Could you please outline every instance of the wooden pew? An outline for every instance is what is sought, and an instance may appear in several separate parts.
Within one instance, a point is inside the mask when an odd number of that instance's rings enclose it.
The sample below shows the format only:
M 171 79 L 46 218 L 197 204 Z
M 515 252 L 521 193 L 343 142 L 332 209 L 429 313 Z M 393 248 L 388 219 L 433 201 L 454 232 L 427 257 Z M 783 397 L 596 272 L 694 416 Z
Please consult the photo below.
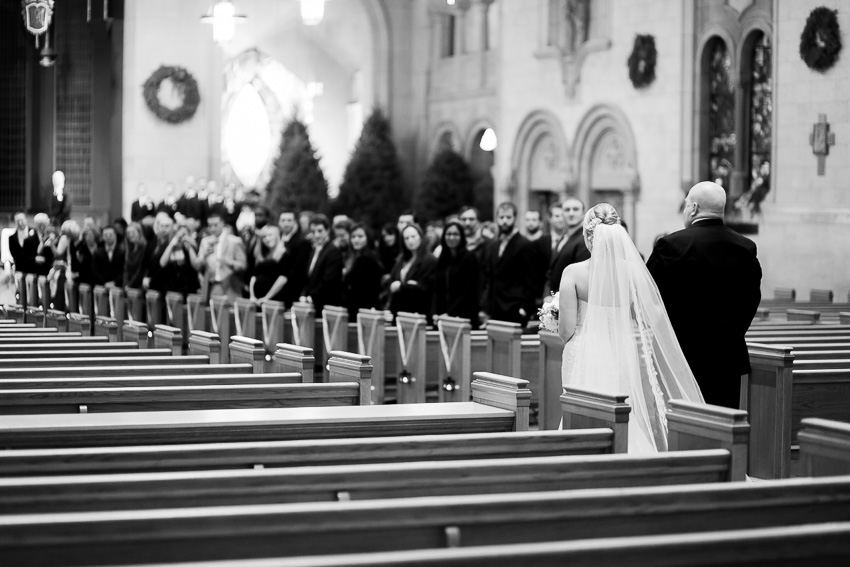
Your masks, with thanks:
M 439 355 L 439 364 L 437 376 L 439 381 L 438 398 L 440 402 L 448 402 L 469 401 L 471 394 L 471 386 L 469 378 L 472 374 L 471 367 L 471 324 L 468 319 L 446 316 L 436 316 L 435 321 L 440 348 Z
M 374 368 L 372 384 L 372 404 L 383 405 L 385 392 L 385 378 L 387 374 L 387 369 L 384 356 L 385 350 L 386 329 L 385 312 L 373 309 L 359 309 L 357 317 L 357 352 L 362 355 L 369 356 Z
M 0 498 L 3 514 L 38 514 L 73 511 L 124 510 L 332 501 L 536 492 L 596 488 L 679 485 L 730 481 L 730 455 L 723 449 L 666 453 L 649 456 L 609 455 L 490 459 L 470 459 L 454 461 L 279 468 L 266 470 L 245 470 L 46 477 L 0 479 Z
M 169 375 L 165 370 L 156 375 L 121 376 L 98 376 L 94 368 L 87 377 L 42 377 L 4 378 L 0 379 L 0 389 L 6 390 L 21 389 L 62 389 L 85 388 L 89 389 L 106 388 L 140 388 L 170 386 L 192 386 L 258 384 L 282 384 L 301 383 L 301 375 L 296 373 L 276 373 L 256 374 L 250 373 L 250 368 L 244 368 L 244 365 L 231 365 L 242 371 L 217 374 L 201 373 L 184 373 Z
M 188 345 L 188 354 L 193 355 L 204 355 L 209 357 L 211 364 L 219 364 L 221 360 L 221 343 L 217 334 L 196 330 L 192 330 L 190 334 Z
M 61 474 L 106 474 L 118 472 L 138 472 L 318 466 L 334 465 L 477 459 L 495 459 L 604 454 L 613 453 L 613 430 L 598 428 L 585 430 L 541 431 L 361 438 L 321 439 L 286 441 L 252 441 L 225 443 L 196 443 L 185 445 L 172 445 L 6 450 L 0 452 L 0 476 L 50 475 Z
M 262 384 L 190 385 L 129 387 L 8 389 L 0 391 L 0 415 L 30 416 L 34 414 L 93 414 L 121 412 L 168 412 L 221 409 L 280 408 L 323 408 L 358 405 L 360 398 L 360 385 L 352 382 L 333 384 Z
M 798 435 L 800 446 L 800 472 L 802 476 L 810 476 L 815 477 L 845 475 L 850 474 L 850 424 L 842 422 L 813 418 L 802 419 L 802 428 Z
M 751 475 L 761 478 L 779 478 L 791 476 L 797 455 L 797 436 L 803 418 L 812 417 L 850 421 L 850 365 L 847 360 L 837 359 L 832 363 L 809 356 L 798 364 L 795 362 L 796 342 L 793 350 L 786 346 L 749 343 L 752 373 L 743 383 L 742 406 L 750 412 L 753 431 L 751 447 Z M 811 343 L 800 348 L 809 350 Z
M 41 335 L 49 334 L 57 332 L 56 329 L 48 328 L 38 328 L 35 323 L 28 322 L 26 323 L 20 323 L 13 325 L 7 325 L 0 328 L 0 338 L 7 336 L 12 336 L 30 333 L 30 334 Z
M 438 549 L 463 543 L 464 547 L 529 543 L 558 542 L 599 539 L 584 545 L 602 549 L 610 548 L 605 536 L 616 532 L 620 537 L 725 532 L 726 539 L 734 538 L 734 530 L 791 526 L 803 534 L 810 523 L 846 522 L 850 516 L 850 478 L 837 477 L 760 483 L 725 483 L 509 494 L 496 494 L 364 501 L 183 508 L 149 510 L 12 515 L 0 516 L 0 555 L 11 564 L 64 565 L 107 565 L 318 555 L 325 553 L 331 544 L 335 553 L 367 553 L 392 551 Z M 372 556 L 360 556 L 359 565 L 376 565 Z M 723 548 L 724 538 L 716 537 L 711 544 Z M 834 546 L 829 550 L 835 566 L 837 558 Z M 850 527 L 841 533 L 847 539 Z M 664 557 L 666 565 L 677 564 Z M 850 550 L 849 542 L 840 551 Z
M 196 356 L 174 357 L 169 354 L 163 355 L 147 356 L 143 353 L 137 353 L 131 356 L 109 357 L 76 356 L 50 358 L 45 356 L 41 359 L 25 358 L 7 358 L 3 360 L 4 368 L 0 369 L 0 373 L 19 371 L 23 369 L 34 369 L 73 368 L 86 367 L 91 368 L 103 366 L 114 367 L 123 365 L 132 367 L 153 366 L 160 367 L 194 365 L 205 365 L 209 363 L 209 359 L 204 356 Z
M 325 408 L 298 408 L 239 410 L 214 410 L 109 414 L 34 416 L 0 416 L 0 448 L 44 448 L 68 446 L 87 447 L 114 445 L 180 444 L 190 442 L 224 442 L 352 437 L 398 436 L 419 434 L 475 433 L 528 430 L 528 403 L 530 396 L 526 381 L 485 373 L 476 373 L 473 385 L 473 401 L 450 404 L 408 404 L 389 406 L 360 406 Z
M 230 362 L 229 339 L 235 326 L 233 318 L 232 303 L 227 296 L 212 296 L 209 301 L 210 309 L 210 318 L 213 333 L 218 335 L 222 346 L 221 353 L 221 359 L 222 363 L 226 363 Z
M 272 358 L 272 365 L 275 372 L 296 372 L 302 375 L 303 382 L 308 383 L 314 382 L 315 357 L 311 348 L 292 345 L 285 343 L 279 343 L 275 352 Z
M 323 356 L 320 361 L 323 368 L 326 365 L 332 351 L 349 351 L 348 338 L 348 309 L 337 306 L 324 306 L 320 315 L 321 319 L 316 324 L 321 326 L 322 344 L 323 348 L 322 350 Z
M 83 336 L 79 333 L 73 332 L 55 332 L 51 333 L 0 335 L 0 346 L 5 346 L 27 344 L 39 341 L 43 341 L 46 343 L 57 344 L 102 343 L 109 342 L 107 337 L 99 337 Z
M 564 565 L 640 565 L 646 567 L 668 567 L 672 565 L 699 565 L 703 567 L 728 567 L 732 565 L 754 567 L 775 567 L 779 565 L 806 565 L 810 567 L 833 567 L 842 563 L 850 551 L 850 523 L 822 523 L 799 526 L 652 536 L 615 537 L 611 536 L 591 541 L 576 541 L 466 547 L 457 547 L 455 538 L 448 538 L 449 548 L 380 553 L 287 558 L 230 560 L 225 563 L 230 567 L 360 567 L 367 564 L 382 567 L 412 567 L 447 565 L 462 567 L 510 567 L 532 565 L 543 567 L 560 567 Z M 180 563 L 184 567 L 218 567 L 224 563 Z
M 540 331 L 539 339 L 538 385 L 539 389 L 538 418 L 538 428 L 548 430 L 556 430 L 559 426 L 562 415 L 560 401 L 560 395 L 563 389 L 562 382 L 562 360 L 564 344 L 558 334 L 546 331 Z
M 166 365 L 113 365 L 90 367 L 75 365 L 60 367 L 9 368 L 5 367 L 0 368 L 0 379 L 33 379 L 62 377 L 63 378 L 91 378 L 96 377 L 111 378 L 165 375 L 169 376 L 219 374 L 236 374 L 249 373 L 251 369 L 250 365 L 229 365 L 195 364 L 186 363 L 179 365 L 172 364 Z
M 4 364 L 7 359 L 29 359 L 62 358 L 72 358 L 95 357 L 100 358 L 131 357 L 146 357 L 167 356 L 171 354 L 168 349 L 159 349 L 139 350 L 136 345 L 125 343 L 106 343 L 101 346 L 120 345 L 126 348 L 109 348 L 99 349 L 100 343 L 84 343 L 84 347 L 66 348 L 68 347 L 52 348 L 44 345 L 14 345 L 16 350 L 7 350 L 7 347 L 0 346 L 0 359 Z M 19 349 L 18 346 L 29 347 Z
M 397 402 L 401 404 L 410 403 L 424 403 L 426 399 L 426 334 L 427 320 L 425 315 L 415 313 L 399 312 L 396 316 L 396 335 L 401 369 L 397 381 Z

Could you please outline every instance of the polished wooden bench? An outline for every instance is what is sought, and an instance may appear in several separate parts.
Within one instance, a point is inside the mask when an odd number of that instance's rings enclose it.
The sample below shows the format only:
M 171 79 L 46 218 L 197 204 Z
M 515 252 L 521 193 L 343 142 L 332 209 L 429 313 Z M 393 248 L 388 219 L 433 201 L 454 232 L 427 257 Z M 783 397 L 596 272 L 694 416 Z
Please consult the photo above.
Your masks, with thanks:
M 596 428 L 587 430 L 535 431 L 441 435 L 418 435 L 392 437 L 321 439 L 280 441 L 253 441 L 170 445 L 6 450 L 0 452 L 0 476 L 64 474 L 105 474 L 117 472 L 129 472 L 288 467 L 312 465 L 328 465 L 457 460 L 473 458 L 511 458 L 574 455 L 611 454 L 614 449 L 614 435 L 611 429 Z
M 395 463 L 298 467 L 258 470 L 137 473 L 0 479 L 0 511 L 4 514 L 38 514 L 67 511 L 126 510 L 165 508 L 332 501 L 529 492 L 636 486 L 656 486 L 730 481 L 730 453 L 721 449 L 664 453 L 650 456 L 612 455 L 541 457 L 535 458 L 475 459 L 439 462 L 399 462 Z
M 0 346 L 0 359 L 5 364 L 11 360 L 29 360 L 63 359 L 67 360 L 76 359 L 82 360 L 99 359 L 112 359 L 119 358 L 119 363 L 130 362 L 140 358 L 156 358 L 171 357 L 171 351 L 167 349 L 155 349 L 141 350 L 134 346 L 122 348 L 107 348 L 101 349 L 97 347 L 83 348 L 84 349 L 63 347 L 59 349 L 52 349 L 48 348 L 36 349 L 3 350 Z M 107 345 L 120 343 L 104 343 Z
M 802 476 L 833 476 L 850 474 L 850 423 L 814 418 L 802 419 L 802 428 L 798 435 L 800 447 L 800 471 Z
M 318 555 L 333 549 L 334 553 L 354 553 L 434 549 L 460 545 L 471 547 L 498 544 L 539 543 L 600 538 L 616 532 L 620 537 L 694 533 L 789 526 L 800 529 L 806 524 L 850 520 L 850 477 L 830 478 L 784 480 L 768 483 L 722 483 L 655 487 L 603 489 L 334 502 L 13 515 L 0 516 L 0 556 L 6 564 L 59 565 L 108 565 Z M 364 556 L 361 565 L 375 564 Z
M 165 355 L 147 356 L 138 353 L 132 356 L 108 357 L 77 356 L 59 357 L 54 358 L 44 357 L 39 359 L 27 358 L 4 358 L 2 372 L 6 370 L 16 370 L 28 368 L 40 368 L 44 369 L 72 367 L 125 366 L 133 367 L 146 366 L 171 366 L 200 365 L 209 364 L 209 358 L 205 356 L 190 356 L 174 357 L 170 353 Z
M 0 448 L 87 447 L 117 445 L 181 444 L 197 442 L 220 442 L 389 436 L 421 434 L 472 433 L 528 430 L 528 400 L 530 396 L 526 381 L 485 373 L 477 373 L 473 388 L 474 401 L 451 404 L 418 404 L 387 406 L 363 406 L 320 408 L 297 408 L 238 410 L 214 410 L 75 415 L 29 416 L 0 416 Z
M 77 332 L 41 332 L 37 333 L 12 333 L 0 335 L 0 345 L 27 343 L 42 341 L 57 342 L 108 342 L 108 337 L 100 337 L 84 336 Z M 40 328 L 39 331 L 44 331 Z
M 62 414 L 89 413 L 186 411 L 212 409 L 283 408 L 347 406 L 356 405 L 360 398 L 360 384 L 348 383 L 318 384 L 256 384 L 246 383 L 222 385 L 185 385 L 118 387 L 100 387 L 14 389 L 0 390 L 0 415 Z
M 7 368 L 5 364 L 0 369 L 0 379 L 28 379 L 59 378 L 91 378 L 95 377 L 112 378 L 147 376 L 168 376 L 218 374 L 243 374 L 251 371 L 250 365 L 206 364 L 156 365 L 129 366 L 125 365 L 87 367 L 76 365 L 62 367 L 34 368 Z
M 238 365 L 236 369 L 241 369 L 242 373 L 216 374 L 184 374 L 169 375 L 165 370 L 155 375 L 101 377 L 95 374 L 98 369 L 92 369 L 91 376 L 72 378 L 60 377 L 38 378 L 0 378 L 0 390 L 29 389 L 106 388 L 120 388 L 135 387 L 139 388 L 182 385 L 187 386 L 255 384 L 278 384 L 301 383 L 301 376 L 296 373 L 275 373 L 253 374 L 247 365 Z
M 131 349 L 135 352 L 140 352 L 137 343 L 129 342 L 110 342 L 106 341 L 74 343 L 66 342 L 65 343 L 49 341 L 47 342 L 34 342 L 6 345 L 0 345 L 0 356 L 3 356 L 10 352 L 53 351 L 72 350 L 76 351 L 85 350 L 110 351 Z
M 644 567 L 668 567 L 672 565 L 698 565 L 702 567 L 776 567 L 780 565 L 805 565 L 809 567 L 832 567 L 843 565 L 850 554 L 850 523 L 840 522 L 772 528 L 764 528 L 668 535 L 620 537 L 608 532 L 607 537 L 591 540 L 464 547 L 454 538 L 447 537 L 448 549 L 422 549 L 382 553 L 329 555 L 309 557 L 227 560 L 227 567 L 361 567 L 368 565 L 387 567 L 453 566 L 458 567 L 513 567 L 531 565 L 542 567 L 560 567 L 564 565 L 614 566 L 627 565 L 640 565 Z M 183 567 L 223 567 L 224 563 L 179 563 Z

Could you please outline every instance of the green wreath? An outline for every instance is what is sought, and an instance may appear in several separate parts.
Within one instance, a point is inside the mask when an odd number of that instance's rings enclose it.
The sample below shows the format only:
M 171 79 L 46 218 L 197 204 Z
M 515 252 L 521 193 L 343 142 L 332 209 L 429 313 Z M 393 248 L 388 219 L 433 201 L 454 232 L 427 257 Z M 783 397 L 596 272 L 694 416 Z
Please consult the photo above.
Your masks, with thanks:
M 837 60 L 842 47 L 839 23 L 837 16 L 837 10 L 831 10 L 825 7 L 818 7 L 811 11 L 801 36 L 800 45 L 800 56 L 809 68 L 823 73 L 834 65 Z
M 657 52 L 653 35 L 636 35 L 632 52 L 628 59 L 629 77 L 634 87 L 638 89 L 648 86 L 655 80 L 655 70 L 657 58 Z
M 178 124 L 191 118 L 195 113 L 200 101 L 198 85 L 195 79 L 185 68 L 177 66 L 159 66 L 145 82 L 143 88 L 143 94 L 147 107 L 161 120 L 174 124 Z M 158 93 L 161 83 L 166 79 L 170 79 L 178 90 L 182 97 L 182 105 L 175 109 L 167 108 L 160 103 Z

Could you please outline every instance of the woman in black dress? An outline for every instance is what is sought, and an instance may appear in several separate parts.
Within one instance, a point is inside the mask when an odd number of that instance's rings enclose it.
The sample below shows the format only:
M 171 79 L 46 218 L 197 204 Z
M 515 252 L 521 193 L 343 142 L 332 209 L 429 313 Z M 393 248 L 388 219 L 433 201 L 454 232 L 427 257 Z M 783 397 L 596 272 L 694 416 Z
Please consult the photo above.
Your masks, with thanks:
M 382 271 L 376 255 L 371 247 L 367 230 L 365 224 L 356 224 L 351 228 L 350 237 L 351 264 L 343 267 L 343 305 L 348 309 L 350 322 L 355 322 L 358 310 L 362 308 L 378 308 L 380 304 L 381 281 Z
M 427 249 L 427 243 L 422 230 L 415 223 L 404 228 L 401 235 L 403 244 L 402 251 L 389 277 L 390 309 L 395 316 L 400 311 L 424 314 L 428 316 L 429 325 L 431 321 L 433 293 L 435 281 L 437 260 Z
M 158 235 L 159 241 L 150 261 L 151 265 L 147 273 L 151 278 L 150 286 L 164 294 L 170 291 L 181 293 L 184 297 L 188 294 L 197 292 L 200 286 L 197 271 L 192 267 L 196 262 L 197 252 L 186 227 L 181 226 L 174 232 L 173 223 L 169 220 L 163 222 Z
M 378 246 L 378 259 L 381 265 L 383 274 L 389 274 L 393 267 L 401 251 L 400 238 L 397 227 L 394 223 L 386 223 L 381 230 L 381 237 Z
M 466 250 L 466 240 L 463 227 L 458 221 L 452 221 L 446 225 L 441 238 L 441 252 L 437 266 L 435 298 L 435 313 L 470 319 L 473 329 L 478 329 L 479 293 L 479 266 L 476 255 Z
M 124 283 L 127 288 L 142 288 L 143 280 L 150 258 L 152 250 L 149 246 L 144 234 L 141 224 L 136 221 L 128 225 L 126 233 L 125 245 Z
M 250 278 L 249 289 L 249 296 L 251 301 L 258 304 L 270 300 L 283 302 L 283 289 L 287 281 L 288 274 L 287 269 L 287 258 L 279 227 L 268 224 L 259 231 L 260 241 L 255 250 L 254 275 Z

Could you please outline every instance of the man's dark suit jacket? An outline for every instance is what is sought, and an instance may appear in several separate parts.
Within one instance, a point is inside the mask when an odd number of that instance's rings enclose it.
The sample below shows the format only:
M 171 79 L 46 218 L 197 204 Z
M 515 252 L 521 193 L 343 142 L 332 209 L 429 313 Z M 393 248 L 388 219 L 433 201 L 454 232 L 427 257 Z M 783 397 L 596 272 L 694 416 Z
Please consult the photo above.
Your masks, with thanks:
M 576 263 L 581 262 L 590 258 L 590 253 L 587 248 L 584 241 L 583 230 L 579 229 L 574 232 L 560 250 L 552 253 L 552 258 L 549 267 L 548 279 L 551 292 L 556 292 L 559 290 L 562 273 L 567 266 Z
M 28 229 L 26 237 L 22 247 L 19 242 L 17 230 L 9 236 L 9 250 L 15 264 L 16 271 L 27 273 L 35 273 L 36 269 L 35 259 L 37 252 L 39 241 L 34 230 Z
M 138 199 L 131 204 L 131 222 L 140 222 L 146 216 L 156 217 L 157 207 L 152 201 L 148 201 L 144 206 Z
M 329 240 L 323 247 L 320 252 L 313 270 L 307 275 L 303 295 L 308 296 L 312 299 L 317 317 L 321 316 L 321 311 L 325 305 L 342 306 L 342 278 L 343 260 L 340 250 Z M 308 269 L 312 254 L 308 259 Z
M 647 266 L 658 287 L 679 342 L 707 403 L 735 408 L 739 408 L 740 376 L 751 372 L 745 340 L 745 334 L 752 321 L 761 298 L 760 287 L 762 273 L 753 242 L 724 226 L 722 220 L 711 219 L 698 222 L 688 228 L 661 238 L 656 244 Z
M 287 261 L 291 262 L 289 269 L 290 275 L 282 291 L 282 295 L 287 308 L 291 307 L 292 303 L 298 300 L 305 285 L 310 261 L 312 257 L 312 246 L 309 240 L 304 237 L 302 232 L 299 227 L 295 233 L 285 245 L 285 247 L 288 257 Z
M 112 259 L 110 260 L 104 246 L 100 245 L 92 256 L 92 267 L 95 283 L 101 285 L 112 282 L 119 287 L 123 285 L 123 281 L 125 260 L 125 250 L 122 245 L 116 244 L 113 253 Z
M 529 240 L 535 255 L 533 263 L 534 267 L 536 305 L 538 306 L 542 299 L 547 279 L 549 267 L 552 255 L 552 243 L 550 234 L 544 234 L 536 240 Z
M 491 319 L 526 324 L 533 313 L 535 304 L 534 257 L 535 253 L 530 242 L 520 234 L 513 234 L 500 257 L 499 255 L 500 240 L 496 240 L 488 244 L 484 267 L 486 282 L 487 313 Z M 526 315 L 522 317 L 519 312 L 520 308 L 525 309 Z

